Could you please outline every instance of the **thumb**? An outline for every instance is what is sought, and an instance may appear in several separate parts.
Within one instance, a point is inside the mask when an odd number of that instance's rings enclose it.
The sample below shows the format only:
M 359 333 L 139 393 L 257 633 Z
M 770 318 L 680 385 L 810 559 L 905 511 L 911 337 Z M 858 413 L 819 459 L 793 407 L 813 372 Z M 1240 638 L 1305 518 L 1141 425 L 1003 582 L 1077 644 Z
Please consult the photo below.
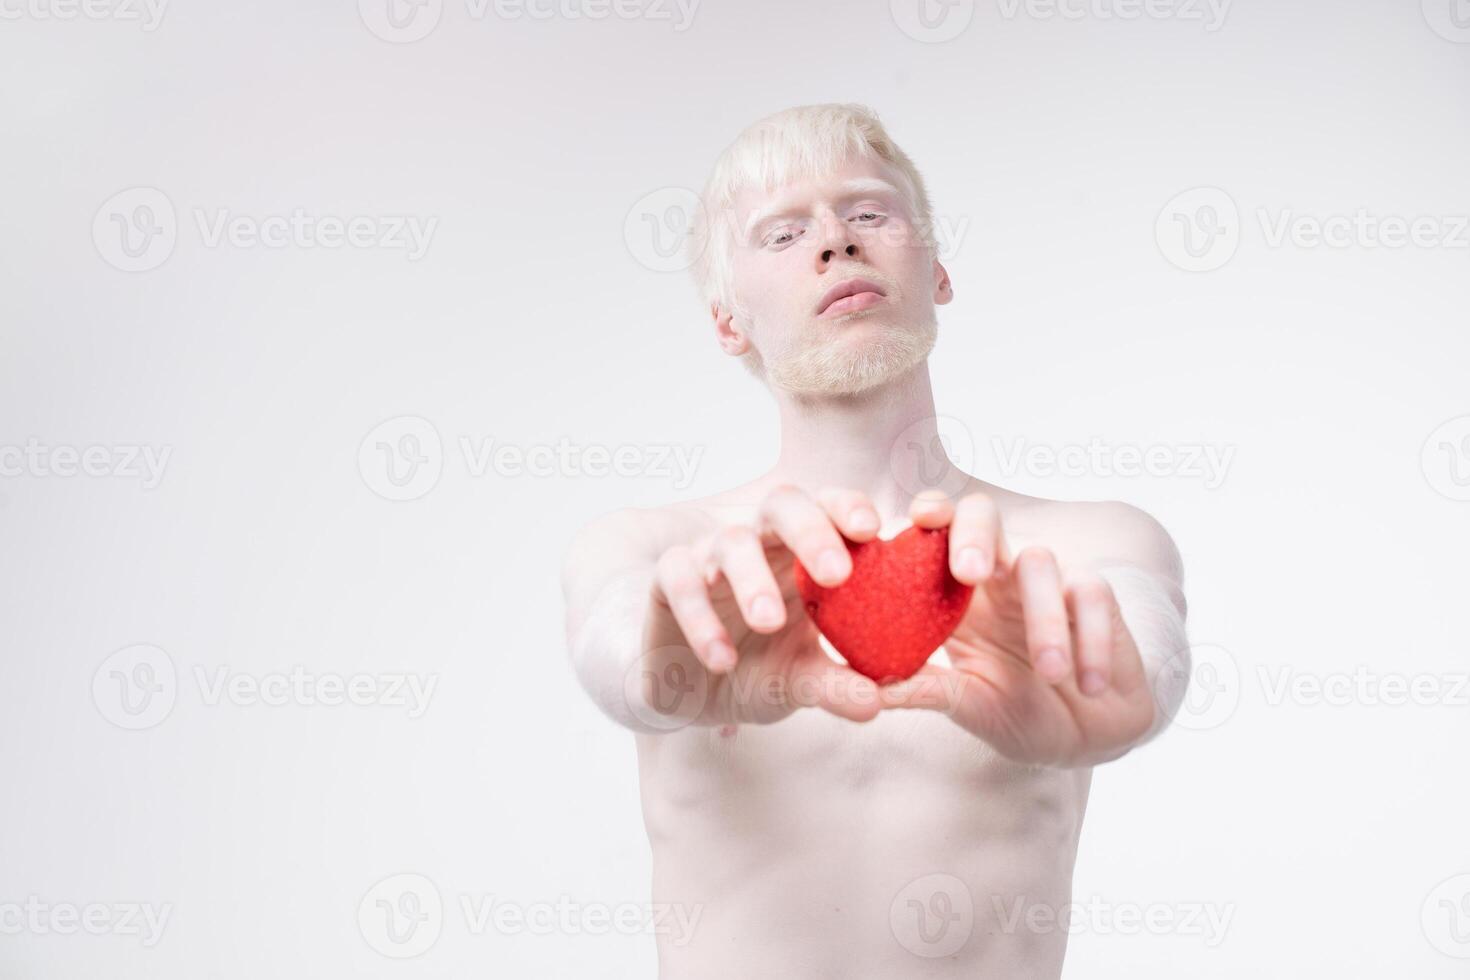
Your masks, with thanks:
M 952 715 L 957 713 L 964 702 L 967 687 L 974 679 L 955 670 L 932 664 L 927 664 L 911 677 L 879 689 L 883 709 L 928 709 Z
M 880 688 L 872 680 L 833 660 L 814 643 L 795 660 L 788 674 L 789 693 L 792 703 L 805 707 L 818 707 L 840 717 L 857 722 L 871 721 L 882 708 Z

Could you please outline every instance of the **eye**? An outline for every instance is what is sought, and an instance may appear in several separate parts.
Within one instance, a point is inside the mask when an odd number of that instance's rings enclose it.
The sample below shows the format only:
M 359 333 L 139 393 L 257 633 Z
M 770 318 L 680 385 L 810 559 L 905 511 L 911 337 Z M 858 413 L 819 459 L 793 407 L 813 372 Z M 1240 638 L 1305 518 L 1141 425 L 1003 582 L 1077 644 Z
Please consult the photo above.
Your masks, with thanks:
M 802 234 L 803 229 L 801 223 L 796 223 L 780 227 L 768 233 L 762 244 L 766 247 L 779 247 L 789 244 Z
M 875 224 L 885 216 L 880 212 L 871 210 L 865 210 L 853 216 L 849 221 L 866 224 Z

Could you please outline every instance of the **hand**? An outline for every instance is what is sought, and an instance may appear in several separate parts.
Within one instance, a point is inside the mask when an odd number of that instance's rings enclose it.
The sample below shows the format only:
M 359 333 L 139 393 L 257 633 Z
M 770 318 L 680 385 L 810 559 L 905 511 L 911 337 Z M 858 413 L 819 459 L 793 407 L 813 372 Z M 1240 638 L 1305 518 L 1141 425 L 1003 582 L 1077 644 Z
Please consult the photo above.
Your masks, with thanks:
M 834 661 L 819 647 L 817 630 L 803 611 L 791 568 L 797 557 L 821 584 L 833 587 L 848 578 L 853 566 L 842 536 L 858 542 L 876 537 L 880 518 L 868 498 L 858 491 L 824 490 L 814 499 L 795 487 L 783 486 L 771 491 L 759 506 L 756 527 L 729 525 L 710 530 L 690 544 L 671 547 L 658 559 L 643 637 L 645 685 L 665 677 L 678 678 L 684 689 L 694 691 L 698 714 L 686 720 L 701 724 L 772 723 L 805 706 L 816 706 L 853 721 L 870 721 L 882 707 L 876 684 L 845 665 Z M 645 687 L 645 700 L 658 705 L 657 692 Z
M 959 581 L 977 586 L 965 618 L 944 646 L 953 668 L 929 664 L 907 681 L 882 689 L 884 707 L 939 709 L 1008 758 L 1023 763 L 1069 766 L 1090 765 L 1120 756 L 1150 729 L 1155 708 L 1137 646 L 1123 621 L 1111 587 L 1099 573 L 1079 571 L 1065 577 L 1050 549 L 1029 546 L 1011 558 L 995 504 L 984 494 L 971 494 L 954 503 L 942 494 L 924 494 L 914 500 L 909 518 L 920 527 L 950 526 L 950 570 Z

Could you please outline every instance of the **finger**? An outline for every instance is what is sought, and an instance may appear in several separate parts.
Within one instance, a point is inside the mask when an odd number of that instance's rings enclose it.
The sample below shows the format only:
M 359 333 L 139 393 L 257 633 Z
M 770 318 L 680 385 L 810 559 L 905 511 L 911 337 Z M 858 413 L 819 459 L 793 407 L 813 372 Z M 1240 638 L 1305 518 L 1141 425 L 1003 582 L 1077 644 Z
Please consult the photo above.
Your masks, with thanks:
M 964 496 L 955 506 L 955 515 L 950 528 L 950 568 L 955 578 L 965 584 L 974 585 L 989 577 L 994 570 L 999 549 L 1001 530 L 998 510 L 994 502 L 985 494 L 976 493 Z
M 927 528 L 939 528 L 950 524 L 955 514 L 955 505 L 943 490 L 924 490 L 912 499 L 909 510 L 910 521 L 916 526 Z
M 817 500 L 842 535 L 853 541 L 867 541 L 877 536 L 880 526 L 880 519 L 877 511 L 866 494 L 862 491 L 828 487 L 818 492 Z
M 878 714 L 882 706 L 879 687 L 873 681 L 842 664 L 836 663 L 817 647 L 809 653 L 799 658 L 792 667 L 789 677 L 792 702 L 805 707 L 818 707 L 839 717 L 858 722 L 870 721 Z
M 1028 547 L 1018 555 L 1015 564 L 1018 590 L 1022 605 L 1027 647 L 1033 668 L 1044 681 L 1055 684 L 1066 678 L 1071 670 L 1071 656 L 1068 615 L 1062 591 L 1059 569 L 1053 554 L 1046 548 Z
M 1072 618 L 1079 688 L 1084 695 L 1094 698 L 1108 689 L 1112 672 L 1114 596 L 1110 586 L 1101 576 L 1090 575 L 1071 583 L 1067 593 L 1069 611 Z
M 1009 730 L 1013 725 L 1017 710 L 1009 696 L 986 677 L 928 663 L 910 679 L 884 689 L 884 708 L 911 708 L 938 711 L 967 731 L 997 746 L 1008 740 L 1015 741 Z
M 757 633 L 772 633 L 780 630 L 786 624 L 786 610 L 779 586 L 767 560 L 765 549 L 754 529 L 746 526 L 732 525 L 721 529 L 714 537 L 711 552 L 711 561 L 728 582 L 746 623 Z
M 732 670 L 737 660 L 736 649 L 728 631 L 711 604 L 707 587 L 692 553 L 688 548 L 676 547 L 665 552 L 658 561 L 653 588 L 653 599 L 664 604 L 671 612 L 690 648 L 701 663 L 714 673 Z
M 966 681 L 965 674 L 933 664 L 927 664 L 912 676 L 902 681 L 880 688 L 883 709 L 920 709 L 935 710 L 951 714 L 958 708 Z
M 788 547 L 820 586 L 831 588 L 842 583 L 852 571 L 851 559 L 845 543 L 825 511 L 806 494 L 797 488 L 788 486 L 775 489 L 763 501 L 760 510 L 761 529 L 764 535 L 772 536 Z

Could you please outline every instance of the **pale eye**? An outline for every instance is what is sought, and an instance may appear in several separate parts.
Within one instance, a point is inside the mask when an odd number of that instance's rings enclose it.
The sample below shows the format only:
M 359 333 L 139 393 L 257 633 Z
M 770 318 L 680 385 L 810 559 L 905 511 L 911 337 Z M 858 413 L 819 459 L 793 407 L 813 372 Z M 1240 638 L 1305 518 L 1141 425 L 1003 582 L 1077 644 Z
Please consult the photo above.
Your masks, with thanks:
M 783 229 L 768 239 L 767 245 L 781 245 L 786 244 L 795 238 L 796 232 L 790 229 Z
M 873 211 L 863 211 L 848 220 L 868 224 L 874 223 L 884 217 L 881 213 Z

